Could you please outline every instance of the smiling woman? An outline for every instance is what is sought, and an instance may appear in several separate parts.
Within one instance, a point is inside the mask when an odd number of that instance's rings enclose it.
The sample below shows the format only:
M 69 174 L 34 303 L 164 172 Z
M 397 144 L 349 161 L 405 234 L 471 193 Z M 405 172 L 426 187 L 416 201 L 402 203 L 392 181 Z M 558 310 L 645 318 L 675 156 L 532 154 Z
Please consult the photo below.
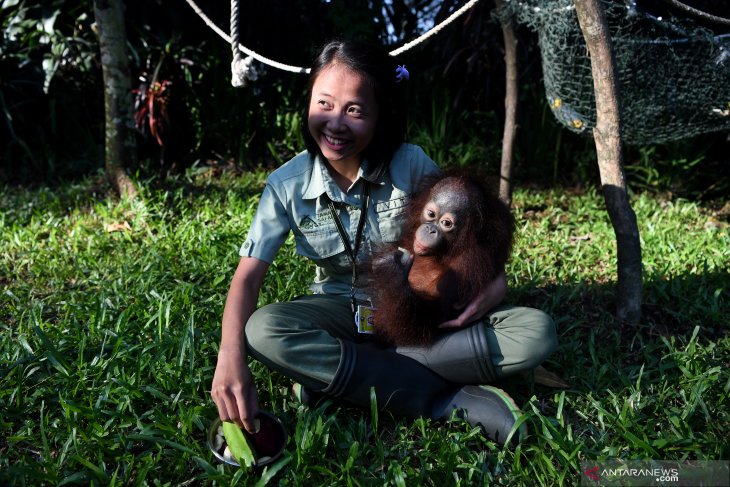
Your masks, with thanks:
M 362 151 L 369 146 L 373 138 L 378 117 L 378 106 L 372 86 L 365 77 L 341 64 L 334 64 L 321 72 L 314 83 L 309 107 L 308 128 L 336 181 L 341 188 L 346 191 L 356 179 L 362 158 Z
M 394 152 L 404 142 L 406 130 L 405 86 L 399 82 L 396 62 L 382 51 L 372 48 L 368 50 L 353 48 L 351 43 L 331 42 L 323 48 L 311 69 L 309 88 L 312 96 L 304 114 L 307 125 L 302 127 L 302 133 L 306 147 L 310 154 L 319 155 L 331 163 L 329 155 L 337 159 L 356 154 L 360 157 L 359 162 L 366 158 L 381 171 L 387 167 Z M 330 140 L 322 139 L 322 134 L 330 135 Z M 329 156 L 323 153 L 327 149 Z
M 315 397 L 331 396 L 359 406 L 370 407 L 373 387 L 378 407 L 399 415 L 448 419 L 455 408 L 467 414 L 469 423 L 482 425 L 488 437 L 501 444 L 521 436 L 516 405 L 503 391 L 490 387 L 471 386 L 474 377 L 447 379 L 427 363 L 435 357 L 425 347 L 415 354 L 427 358 L 426 363 L 378 345 L 367 326 L 370 299 L 369 286 L 359 276 L 360 267 L 369 260 L 378 246 L 398 239 L 405 214 L 405 203 L 423 178 L 440 172 L 432 160 L 418 147 L 404 143 L 405 119 L 402 71 L 386 53 L 371 46 L 335 40 L 324 47 L 311 69 L 310 92 L 303 129 L 307 149 L 271 174 L 240 252 L 241 258 L 233 278 L 223 314 L 221 343 L 211 392 L 222 421 L 235 421 L 252 432 L 259 410 L 257 391 L 246 360 L 248 351 L 263 364 L 299 382 L 299 398 L 307 403 Z M 298 253 L 316 262 L 316 277 L 310 288 L 315 295 L 301 296 L 290 302 L 278 302 L 255 309 L 266 271 L 290 232 L 294 234 Z M 483 343 L 476 349 L 469 339 L 489 326 L 471 328 L 477 331 L 470 334 L 467 327 L 501 301 L 504 279 L 492 279 L 463 309 L 448 335 L 455 337 L 454 356 L 481 364 L 479 369 L 493 370 L 489 348 Z M 504 315 L 500 334 L 509 335 L 521 329 L 519 349 L 512 355 L 502 348 L 504 370 L 517 356 L 523 368 L 542 361 L 555 347 L 555 331 L 551 319 L 534 313 L 532 322 Z

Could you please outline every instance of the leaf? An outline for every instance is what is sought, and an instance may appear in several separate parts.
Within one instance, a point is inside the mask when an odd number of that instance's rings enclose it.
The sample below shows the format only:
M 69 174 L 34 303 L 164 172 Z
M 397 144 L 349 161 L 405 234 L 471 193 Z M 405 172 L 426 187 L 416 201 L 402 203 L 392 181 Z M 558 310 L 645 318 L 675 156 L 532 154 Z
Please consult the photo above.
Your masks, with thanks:
M 558 375 L 552 372 L 547 370 L 544 366 L 540 365 L 534 369 L 534 382 L 538 384 L 556 388 L 563 388 L 567 389 L 570 388 L 570 385 Z
M 572 242 L 581 241 L 587 241 L 591 240 L 591 233 L 583 235 L 578 235 L 570 236 L 569 240 Z
M 233 455 L 242 467 L 252 467 L 256 461 L 255 453 L 248 439 L 240 428 L 234 422 L 226 421 L 222 423 L 224 434 L 228 447 Z
M 291 461 L 291 457 L 286 456 L 270 467 L 272 468 L 266 467 L 264 470 L 260 479 L 255 485 L 255 487 L 263 487 L 285 466 Z
M 108 233 L 120 231 L 132 231 L 130 224 L 126 221 L 121 222 L 116 222 L 106 225 L 105 229 Z
M 69 366 L 58 351 L 51 341 L 38 325 L 34 325 L 34 328 L 43 345 L 46 350 L 46 356 L 54 367 L 65 376 L 69 377 Z

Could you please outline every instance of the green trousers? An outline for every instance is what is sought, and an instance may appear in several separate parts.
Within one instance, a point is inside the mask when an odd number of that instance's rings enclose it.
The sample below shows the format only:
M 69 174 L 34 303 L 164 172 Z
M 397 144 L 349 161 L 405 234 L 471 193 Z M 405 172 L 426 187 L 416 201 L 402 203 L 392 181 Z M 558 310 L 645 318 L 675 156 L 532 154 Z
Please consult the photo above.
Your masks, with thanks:
M 374 341 L 372 335 L 359 334 L 355 325 L 349 298 L 329 295 L 306 295 L 289 302 L 273 303 L 256 310 L 247 323 L 245 331 L 249 353 L 258 360 L 312 390 L 322 390 L 331 383 L 338 369 L 342 353 L 340 339 L 358 343 Z M 467 327 L 442 333 L 430 347 L 393 347 L 392 352 L 412 358 L 449 381 L 461 384 L 486 384 L 496 379 L 534 368 L 545 360 L 557 347 L 557 339 L 554 323 L 548 315 L 536 309 L 521 307 L 502 306 L 494 309 L 481 320 Z

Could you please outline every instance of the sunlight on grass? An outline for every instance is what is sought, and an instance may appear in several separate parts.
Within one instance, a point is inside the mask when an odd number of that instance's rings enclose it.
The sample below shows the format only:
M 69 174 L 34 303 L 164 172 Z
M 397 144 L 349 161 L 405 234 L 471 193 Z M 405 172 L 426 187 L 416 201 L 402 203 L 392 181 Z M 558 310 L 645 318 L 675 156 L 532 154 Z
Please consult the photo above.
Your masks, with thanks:
M 606 458 L 727 459 L 730 341 L 727 331 L 730 249 L 728 226 L 699 205 L 683 200 L 661 201 L 642 194 L 632 200 L 641 231 L 645 278 L 644 322 L 634 329 L 616 321 L 612 312 L 616 253 L 612 228 L 598 192 L 518 191 L 513 199 L 519 232 L 508 271 L 512 287 L 507 301 L 538 307 L 555 316 L 561 347 L 546 365 L 572 384 L 566 391 L 543 388 L 517 378 L 500 382 L 524 409 L 530 437 L 515 449 L 502 450 L 460 419 L 447 425 L 426 420 L 398 420 L 387 414 L 343 408 L 329 402 L 310 410 L 290 398 L 290 381 L 256 363 L 252 366 L 263 406 L 281 417 L 290 433 L 287 451 L 279 462 L 264 472 L 236 471 L 217 462 L 205 444 L 206 429 L 216 413 L 208 391 L 214 370 L 223 304 L 247 225 L 254 214 L 264 175 L 216 176 L 204 172 L 170 182 L 166 188 L 144 185 L 140 203 L 121 203 L 98 192 L 90 181 L 51 189 L 3 188 L 0 209 L 0 484 L 75 484 L 184 483 L 226 485 L 280 482 L 291 485 L 554 485 L 578 483 L 581 460 Z M 268 276 L 259 303 L 286 300 L 306 291 L 313 268 L 296 256 L 290 238 Z

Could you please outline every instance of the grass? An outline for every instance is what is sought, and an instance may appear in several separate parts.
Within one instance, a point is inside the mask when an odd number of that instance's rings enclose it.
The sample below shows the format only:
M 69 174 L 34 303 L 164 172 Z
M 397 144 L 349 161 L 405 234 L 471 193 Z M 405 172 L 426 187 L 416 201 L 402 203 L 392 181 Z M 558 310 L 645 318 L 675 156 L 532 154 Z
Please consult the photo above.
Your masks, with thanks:
M 449 424 L 398 418 L 326 404 L 313 410 L 297 404 L 289 394 L 290 381 L 255 363 L 253 368 L 263 406 L 281 417 L 291 434 L 284 457 L 268 471 L 248 473 L 219 464 L 205 445 L 206 428 L 216 413 L 208 392 L 215 364 L 222 307 L 248 221 L 252 217 L 263 180 L 261 173 L 242 176 L 201 171 L 159 187 L 143 184 L 141 201 L 132 205 L 110 198 L 90 181 L 49 189 L 1 188 L 0 213 L 0 485 L 267 485 L 574 485 L 580 482 L 580 461 L 616 457 L 626 459 L 729 459 L 730 340 L 728 336 L 730 239 L 727 222 L 712 211 L 685 200 L 665 201 L 641 194 L 632 199 L 641 230 L 645 268 L 644 322 L 634 328 L 617 322 L 613 316 L 615 253 L 613 233 L 599 194 L 594 191 L 517 191 L 514 199 L 519 235 L 509 268 L 511 290 L 507 301 L 543 308 L 557 320 L 561 347 L 546 365 L 572 384 L 569 390 L 548 389 L 517 378 L 500 383 L 523 408 L 530 435 L 518 448 L 503 450 L 486 440 L 479 430 L 457 420 Z M 309 265 L 296 257 L 290 240 L 269 273 L 260 303 L 288 299 L 305 291 L 311 272 Z

